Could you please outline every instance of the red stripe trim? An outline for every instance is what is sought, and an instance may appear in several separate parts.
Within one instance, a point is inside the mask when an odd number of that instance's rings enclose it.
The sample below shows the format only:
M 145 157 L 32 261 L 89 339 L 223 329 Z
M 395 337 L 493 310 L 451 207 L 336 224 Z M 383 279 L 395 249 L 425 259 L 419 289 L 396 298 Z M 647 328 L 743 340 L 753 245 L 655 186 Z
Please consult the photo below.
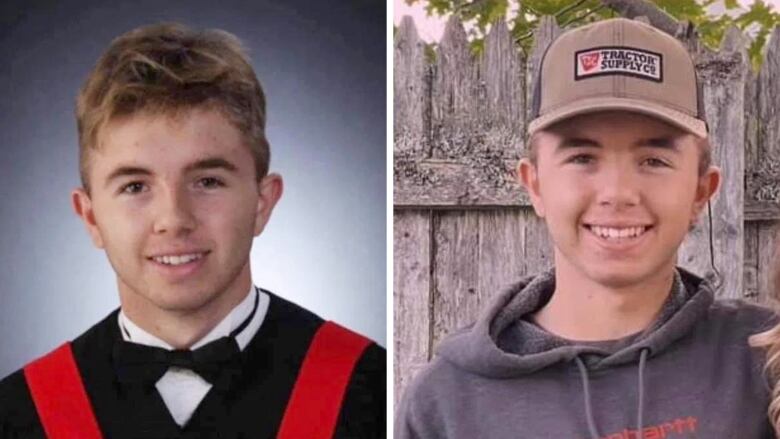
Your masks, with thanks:
M 333 436 L 346 389 L 357 361 L 371 341 L 366 338 L 332 322 L 325 322 L 317 331 L 307 352 L 286 409 L 277 438 L 282 439 L 329 439 Z
M 65 343 L 54 351 L 31 363 L 24 368 L 24 374 L 40 419 L 48 438 L 53 439 L 77 438 L 82 439 L 101 439 L 102 437 L 73 355 L 70 343 Z

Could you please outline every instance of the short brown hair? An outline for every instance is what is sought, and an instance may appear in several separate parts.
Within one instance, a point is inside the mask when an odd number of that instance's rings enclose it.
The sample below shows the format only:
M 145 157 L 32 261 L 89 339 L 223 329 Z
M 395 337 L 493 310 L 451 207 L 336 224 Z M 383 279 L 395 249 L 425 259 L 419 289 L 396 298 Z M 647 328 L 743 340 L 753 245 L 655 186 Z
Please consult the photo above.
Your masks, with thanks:
M 88 168 L 90 151 L 98 148 L 100 130 L 113 120 L 141 113 L 175 116 L 194 108 L 218 109 L 242 134 L 255 159 L 256 175 L 258 180 L 267 175 L 270 158 L 269 146 L 265 133 L 266 114 L 264 93 L 240 41 L 236 36 L 224 31 L 211 29 L 198 31 L 177 23 L 162 23 L 137 28 L 118 37 L 110 45 L 90 73 L 77 98 L 76 113 L 79 141 L 80 173 L 82 185 L 89 191 Z

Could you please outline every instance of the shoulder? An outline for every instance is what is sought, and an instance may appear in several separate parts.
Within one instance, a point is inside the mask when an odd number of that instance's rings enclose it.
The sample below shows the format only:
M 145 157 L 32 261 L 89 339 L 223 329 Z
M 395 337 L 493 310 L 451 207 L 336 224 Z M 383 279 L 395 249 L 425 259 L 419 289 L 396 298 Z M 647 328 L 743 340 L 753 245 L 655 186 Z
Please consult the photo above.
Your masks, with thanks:
M 310 334 L 308 345 L 305 349 L 307 356 L 311 355 L 312 344 L 318 332 L 322 329 L 329 328 L 328 335 L 322 339 L 321 348 L 328 352 L 326 361 L 338 363 L 349 358 L 349 373 L 334 434 L 335 438 L 359 437 L 364 438 L 382 438 L 386 436 L 386 350 L 372 341 L 355 332 L 336 324 L 325 326 L 326 322 L 322 318 L 300 306 L 266 291 L 271 297 L 267 319 L 263 324 L 267 335 L 271 331 L 283 334 L 290 331 L 294 331 L 300 334 Z M 353 350 L 359 346 L 359 351 Z
M 759 305 L 741 300 L 715 300 L 698 329 L 699 336 L 712 346 L 711 352 L 714 357 L 722 360 L 721 369 L 728 371 L 733 377 L 741 373 L 748 373 L 755 378 L 762 392 L 769 388 L 767 382 L 767 376 L 764 372 L 764 368 L 767 358 L 765 349 L 754 346 L 751 337 L 769 330 L 777 325 L 780 321 L 776 313 L 772 309 Z
M 326 321 L 312 312 L 294 303 L 284 299 L 269 292 L 265 291 L 271 298 L 266 319 L 263 323 L 264 335 L 275 333 L 283 334 L 289 331 L 301 334 L 308 334 L 307 348 L 311 348 L 314 338 L 320 330 L 325 328 Z M 386 373 L 386 353 L 385 349 L 363 336 L 334 322 L 326 340 L 327 346 L 335 346 L 339 348 L 333 352 L 347 352 L 344 347 L 349 345 L 366 346 L 360 351 L 353 370 L 353 375 L 372 375 L 377 372 Z
M 17 438 L 45 438 L 44 434 L 33 402 L 28 389 L 23 370 L 20 369 L 0 381 L 0 438 L 4 439 Z
M 24 369 L 22 368 L 0 381 L 0 439 L 21 438 L 46 438 L 30 392 Z M 104 333 L 111 316 L 97 324 L 76 339 L 72 345 L 75 357 L 77 346 L 87 346 L 88 342 L 96 338 L 98 333 Z M 115 312 L 110 315 L 115 316 Z
M 435 357 L 432 361 L 420 369 L 405 387 L 395 415 L 394 430 L 399 438 L 438 438 L 445 429 L 449 403 L 453 398 L 457 399 L 459 383 L 468 383 L 473 376 L 469 373 L 457 367 L 442 357 Z
M 451 395 L 454 386 L 467 380 L 471 380 L 476 377 L 471 373 L 459 368 L 441 356 L 436 356 L 432 361 L 421 368 L 417 372 L 408 383 L 405 388 L 403 398 L 415 402 L 419 408 L 431 408 L 437 405 L 439 401 Z
M 779 323 L 778 314 L 770 308 L 754 303 L 745 301 L 740 299 L 729 299 L 725 300 L 717 300 L 711 305 L 706 317 L 706 323 L 727 329 L 733 334 L 746 335 L 750 335 L 768 330 Z
M 22 368 L 0 381 L 0 439 L 19 438 L 46 438 L 31 395 L 23 368 Z M 78 363 L 82 357 L 89 353 L 89 357 L 96 356 L 95 349 L 105 345 L 111 334 L 112 326 L 116 328 L 116 317 L 118 309 L 75 339 L 71 344 L 74 357 Z M 50 355 L 53 351 L 44 355 Z
M 386 350 L 375 343 L 371 343 L 363 352 L 355 365 L 354 369 L 345 393 L 336 431 L 334 437 L 340 437 L 382 438 L 386 436 L 386 414 L 387 410 L 386 385 Z
M 278 327 L 287 331 L 291 330 L 297 332 L 314 332 L 324 323 L 323 319 L 314 313 L 294 303 L 266 290 L 262 290 L 264 293 L 269 295 L 270 299 L 268 310 L 263 326 L 267 327 L 271 326 L 275 328 Z

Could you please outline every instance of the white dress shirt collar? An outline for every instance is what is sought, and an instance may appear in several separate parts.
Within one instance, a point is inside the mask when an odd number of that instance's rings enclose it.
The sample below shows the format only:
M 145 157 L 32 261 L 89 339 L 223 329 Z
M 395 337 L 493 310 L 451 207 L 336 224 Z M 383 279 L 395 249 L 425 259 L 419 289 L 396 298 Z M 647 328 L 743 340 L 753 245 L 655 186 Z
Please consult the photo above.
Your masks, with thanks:
M 259 294 L 257 310 L 252 320 L 244 330 L 235 337 L 242 351 L 255 334 L 265 317 L 270 299 L 267 294 L 259 290 L 255 293 L 254 285 L 243 300 L 235 307 L 209 332 L 203 337 L 192 345 L 193 350 L 222 337 L 227 336 L 247 318 L 253 309 L 256 295 Z M 130 342 L 172 350 L 174 349 L 170 344 L 144 330 L 133 322 L 121 309 L 118 320 L 123 339 Z M 123 327 L 127 332 L 123 331 Z

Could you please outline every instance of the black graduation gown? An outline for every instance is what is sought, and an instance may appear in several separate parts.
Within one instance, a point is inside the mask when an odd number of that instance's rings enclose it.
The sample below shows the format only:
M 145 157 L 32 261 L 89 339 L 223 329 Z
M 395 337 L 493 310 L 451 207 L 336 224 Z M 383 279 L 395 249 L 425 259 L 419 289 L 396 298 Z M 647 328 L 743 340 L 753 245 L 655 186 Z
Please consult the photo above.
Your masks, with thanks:
M 324 322 L 320 317 L 271 293 L 271 298 L 266 316 L 257 333 L 242 352 L 246 367 L 242 374 L 225 390 L 212 387 L 185 426 L 181 428 L 175 423 L 156 388 L 145 390 L 118 384 L 112 365 L 111 353 L 114 344 L 121 336 L 117 323 L 118 309 L 72 342 L 74 356 L 99 425 L 105 439 L 141 438 L 199 438 L 250 439 L 275 437 L 300 368 L 314 334 Z M 386 438 L 386 350 L 372 342 L 358 360 L 347 388 L 335 431 L 334 438 Z M 21 369 L 0 381 L 0 439 L 46 438 Z

